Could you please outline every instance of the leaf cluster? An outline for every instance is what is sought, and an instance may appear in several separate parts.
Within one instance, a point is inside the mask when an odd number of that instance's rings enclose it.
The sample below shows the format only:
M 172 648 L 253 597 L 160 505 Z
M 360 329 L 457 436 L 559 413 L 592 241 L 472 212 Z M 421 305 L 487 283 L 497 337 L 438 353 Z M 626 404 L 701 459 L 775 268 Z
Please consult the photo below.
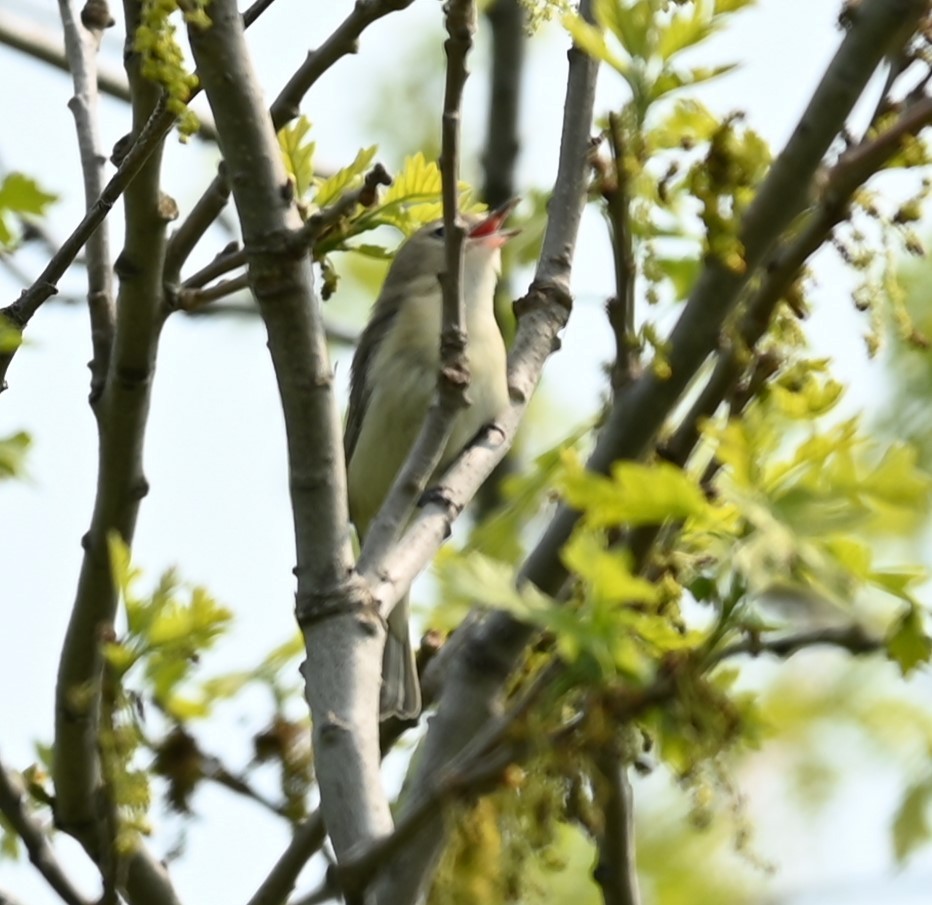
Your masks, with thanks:
M 326 229 L 315 241 L 313 251 L 315 259 L 321 264 L 324 277 L 323 297 L 328 299 L 335 289 L 339 278 L 330 256 L 334 252 L 347 251 L 382 261 L 391 259 L 391 253 L 381 244 L 355 241 L 382 227 L 392 227 L 407 237 L 421 227 L 443 217 L 441 172 L 435 162 L 427 160 L 421 151 L 405 159 L 401 169 L 381 198 L 367 199 L 331 228 Z M 316 144 L 310 137 L 311 123 L 302 115 L 279 131 L 279 146 L 304 219 L 327 209 L 347 193 L 361 190 L 366 175 L 373 163 L 378 149 L 375 145 L 361 149 L 351 163 L 326 176 L 317 175 L 314 168 Z M 460 182 L 458 203 L 459 211 L 464 214 L 481 212 L 487 207 L 475 199 L 473 191 L 465 182 Z

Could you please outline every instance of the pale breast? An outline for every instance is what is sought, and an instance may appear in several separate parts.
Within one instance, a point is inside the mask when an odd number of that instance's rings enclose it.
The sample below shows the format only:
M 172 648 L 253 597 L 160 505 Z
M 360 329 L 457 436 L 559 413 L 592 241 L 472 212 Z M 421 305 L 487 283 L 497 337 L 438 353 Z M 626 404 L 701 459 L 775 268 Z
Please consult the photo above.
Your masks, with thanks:
M 370 374 L 380 374 L 379 382 L 372 383 L 366 411 L 349 468 L 349 483 L 352 488 L 351 517 L 363 536 L 416 439 L 434 396 L 439 365 L 439 338 L 441 327 L 440 289 L 434 276 L 416 282 L 397 314 L 393 326 L 373 358 Z M 473 437 L 505 407 L 508 401 L 505 346 L 493 315 L 491 302 L 496 275 L 495 268 L 482 268 L 484 279 L 464 282 L 471 382 L 468 394 L 472 405 L 458 413 L 454 428 L 437 472 L 443 471 Z

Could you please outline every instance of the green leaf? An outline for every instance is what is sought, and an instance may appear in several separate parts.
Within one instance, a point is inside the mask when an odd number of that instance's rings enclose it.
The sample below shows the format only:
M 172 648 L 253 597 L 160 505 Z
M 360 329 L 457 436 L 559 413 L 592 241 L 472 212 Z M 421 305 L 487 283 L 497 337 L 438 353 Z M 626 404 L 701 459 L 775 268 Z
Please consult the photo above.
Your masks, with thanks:
M 210 707 L 203 701 L 198 701 L 179 695 L 170 695 L 161 703 L 168 714 L 180 724 L 193 719 L 204 718 L 210 714 Z
M 568 569 L 587 583 L 592 593 L 603 602 L 623 604 L 637 603 L 654 604 L 660 600 L 660 592 L 656 585 L 634 574 L 631 570 L 631 557 L 629 552 L 624 550 L 607 550 L 593 534 L 583 531 L 576 531 L 561 552 L 561 558 Z
M 0 479 L 14 477 L 22 474 L 27 453 L 31 444 L 31 437 L 24 432 L 20 432 L 0 440 Z
M 419 152 L 405 159 L 402 169 L 384 195 L 379 205 L 363 214 L 357 221 L 360 231 L 380 225 L 390 225 L 399 229 L 407 236 L 426 224 L 442 217 L 442 178 L 439 167 L 435 162 L 428 160 Z M 458 204 L 461 213 L 474 213 L 486 210 L 485 205 L 473 199 L 471 189 L 467 183 L 460 182 Z
M 0 184 L 0 214 L 7 212 L 20 214 L 43 215 L 50 204 L 57 200 L 57 196 L 43 190 L 35 180 L 21 173 L 14 172 L 8 174 Z
M 567 454 L 564 459 L 565 474 L 561 482 L 562 490 L 569 504 L 585 513 L 586 523 L 597 528 L 621 525 L 661 524 L 668 519 L 682 519 L 709 516 L 713 510 L 695 480 L 672 463 L 660 462 L 648 465 L 634 462 L 621 462 L 614 464 L 609 478 L 585 470 L 576 456 Z
M 726 64 L 715 67 L 697 67 L 685 70 L 678 70 L 666 67 L 649 87 L 648 98 L 652 102 L 675 91 L 717 78 L 730 72 L 736 68 L 736 64 Z
M 131 669 L 139 659 L 139 652 L 128 645 L 117 642 L 109 642 L 102 646 L 102 654 L 118 676 L 122 676 Z
M 631 57 L 647 61 L 654 53 L 657 37 L 654 4 L 649 0 L 636 0 L 632 3 L 623 4 L 618 0 L 595 0 L 594 9 L 596 21 L 615 36 Z
M 717 16 L 723 14 L 735 12 L 747 7 L 755 4 L 758 0 L 715 0 L 714 5 L 714 15 Z
M 903 600 L 908 603 L 913 604 L 915 600 L 909 590 L 915 585 L 920 583 L 926 579 L 927 575 L 926 571 L 920 567 L 908 567 L 900 569 L 884 569 L 872 571 L 867 578 L 870 582 L 888 593 Z
M 627 80 L 631 79 L 631 66 L 614 53 L 608 45 L 602 30 L 586 21 L 576 14 L 571 14 L 563 17 L 563 25 L 569 33 L 577 47 L 593 59 L 607 63 Z
M 19 859 L 21 851 L 21 838 L 7 817 L 2 813 L 0 813 L 0 859 L 6 858 L 14 861 Z
M 715 24 L 704 16 L 700 7 L 696 5 L 679 11 L 673 15 L 670 21 L 661 30 L 657 50 L 662 59 L 667 60 L 681 51 L 706 39 L 716 28 Z
M 347 250 L 378 260 L 391 260 L 393 257 L 392 253 L 384 247 L 371 244 L 362 243 L 362 244 L 349 246 Z
M 688 297 L 703 266 L 701 260 L 697 257 L 687 257 L 683 258 L 662 258 L 654 259 L 653 263 L 666 278 L 671 281 L 677 300 L 684 300 Z
M 876 504 L 910 508 L 920 507 L 926 509 L 932 489 L 932 477 L 918 466 L 918 451 L 914 446 L 903 443 L 896 443 L 887 449 L 880 460 L 863 475 L 862 487 L 865 494 L 869 495 Z
M 278 132 L 278 139 L 286 169 L 294 182 L 296 195 L 299 199 L 305 196 L 313 184 L 313 161 L 316 145 L 307 138 L 311 128 L 310 121 L 302 115 L 285 126 Z
M 336 200 L 347 191 L 359 187 L 365 174 L 377 152 L 377 145 L 360 150 L 351 164 L 339 170 L 329 178 L 317 182 L 317 188 L 313 201 L 318 208 L 323 208 Z
M 932 835 L 932 827 L 929 820 L 929 809 L 932 802 L 932 776 L 927 776 L 921 780 L 910 785 L 906 791 L 894 818 L 892 829 L 894 857 L 901 866 L 915 850 L 927 843 Z
M 125 597 L 128 596 L 133 584 L 141 574 L 139 570 L 132 567 L 130 550 L 117 531 L 113 530 L 108 535 L 108 547 L 112 574 L 116 585 Z
M 232 698 L 251 682 L 255 680 L 255 673 L 247 671 L 231 673 L 205 680 L 201 685 L 202 693 L 209 699 Z
M 651 149 L 664 149 L 684 147 L 690 147 L 703 142 L 708 142 L 721 126 L 719 119 L 706 107 L 697 100 L 689 98 L 680 98 L 671 104 L 669 113 L 650 132 L 647 137 Z
M 515 567 L 475 552 L 463 554 L 450 550 L 440 557 L 437 564 L 442 570 L 444 594 L 452 602 L 457 602 L 470 607 L 476 605 L 506 609 L 522 618 L 530 618 L 554 607 L 554 603 L 532 585 L 526 583 L 519 588 L 515 582 Z
M 904 677 L 918 666 L 928 662 L 932 653 L 932 642 L 924 629 L 921 611 L 916 606 L 910 606 L 888 635 L 886 644 L 888 656 L 898 664 Z
M 827 413 L 833 409 L 840 400 L 844 392 L 844 385 L 832 379 L 820 379 L 813 374 L 807 374 L 800 383 L 790 389 L 777 383 L 772 384 L 768 390 L 773 396 L 778 409 L 786 417 L 797 419 L 811 419 Z
M 278 671 L 289 665 L 297 658 L 305 655 L 305 646 L 303 637 L 300 632 L 295 632 L 290 639 L 274 648 L 264 657 L 260 666 L 261 671 Z
M 411 198 L 440 197 L 442 190 L 442 179 L 439 167 L 434 161 L 428 161 L 421 151 L 406 158 L 401 170 L 383 196 L 382 205 L 388 205 Z
M 17 328 L 4 317 L 0 316 L 0 353 L 8 353 L 13 352 L 20 347 L 23 341 L 22 331 Z M 3 236 L 8 234 L 3 225 L 2 215 L 0 218 L 0 247 L 7 243 Z

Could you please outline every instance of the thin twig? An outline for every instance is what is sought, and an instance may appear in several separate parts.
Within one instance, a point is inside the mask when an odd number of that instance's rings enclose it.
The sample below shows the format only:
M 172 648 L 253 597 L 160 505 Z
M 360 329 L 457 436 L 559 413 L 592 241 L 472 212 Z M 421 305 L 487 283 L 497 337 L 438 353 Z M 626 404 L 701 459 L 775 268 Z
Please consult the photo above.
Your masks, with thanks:
M 232 242 L 218 254 L 212 261 L 183 281 L 179 293 L 179 297 L 187 290 L 200 289 L 210 282 L 238 268 L 247 265 L 247 255 L 238 242 Z M 185 307 L 182 302 L 179 307 Z
M 409 7 L 414 0 L 357 0 L 352 10 L 321 46 L 307 54 L 305 61 L 291 77 L 271 106 L 270 113 L 276 131 L 300 114 L 300 102 L 316 81 L 342 57 L 357 52 L 359 39 L 363 31 L 374 22 L 389 14 Z
M 782 658 L 787 658 L 798 652 L 814 647 L 826 646 L 842 649 L 856 655 L 872 654 L 885 650 L 886 646 L 884 639 L 869 634 L 858 623 L 845 626 L 816 629 L 811 631 L 765 638 L 755 635 L 723 647 L 714 656 L 715 663 L 741 655 L 757 656 L 767 653 Z
M 288 846 L 246 905 L 278 905 L 285 900 L 292 890 L 301 872 L 308 861 L 319 850 L 325 841 L 326 833 L 321 814 L 319 810 L 309 816 L 296 830 Z
M 74 95 L 69 102 L 75 121 L 83 178 L 86 210 L 90 209 L 103 191 L 105 162 L 98 118 L 98 91 L 97 58 L 104 30 L 112 26 L 113 22 L 106 4 L 101 1 L 94 9 L 94 15 L 85 15 L 80 23 L 70 0 L 58 0 L 65 38 L 65 49 L 74 85 Z M 87 264 L 88 298 L 93 353 L 91 363 L 91 399 L 94 404 L 102 394 L 108 368 L 115 323 L 112 263 L 110 253 L 108 224 L 104 220 L 89 237 L 86 246 Z
M 195 289 L 181 289 L 175 298 L 175 306 L 179 309 L 191 313 L 198 311 L 212 302 L 225 298 L 248 289 L 250 284 L 248 274 L 241 274 L 228 280 L 223 280 L 207 288 Z
M 470 0 L 448 0 L 445 9 L 448 37 L 444 45 L 447 58 L 442 126 L 442 148 L 440 162 L 446 259 L 446 270 L 440 277 L 442 308 L 440 344 L 440 365 L 437 382 L 437 396 L 429 409 L 417 438 L 376 517 L 368 528 L 357 568 L 367 579 L 403 530 L 414 507 L 440 462 L 453 430 L 455 416 L 468 404 L 466 394 L 470 379 L 466 348 L 467 342 L 463 284 L 463 248 L 466 233 L 458 214 L 460 117 L 463 90 L 468 74 L 466 63 L 476 26 L 475 3 Z M 387 618 L 393 606 L 406 590 L 406 586 L 396 585 L 389 596 L 379 597 L 382 615 Z
M 25 792 L 20 779 L 0 762 L 0 811 L 26 846 L 30 861 L 63 901 L 71 905 L 90 905 L 90 900 L 81 895 L 72 884 L 67 874 L 59 863 L 42 827 L 28 812 L 25 802 Z
M 243 28 L 248 29 L 265 11 L 271 7 L 275 0 L 255 0 L 246 10 L 242 16 Z
M 308 218 L 303 227 L 296 232 L 292 241 L 295 248 L 305 248 L 311 250 L 329 230 L 345 218 L 351 216 L 357 206 L 370 207 L 377 199 L 377 186 L 391 185 L 391 177 L 381 164 L 376 164 L 366 175 L 362 185 L 357 189 L 345 192 L 331 205 Z M 204 297 L 192 291 L 199 289 L 212 280 L 249 262 L 246 250 L 233 243 L 210 263 L 184 281 L 176 297 L 177 306 L 185 310 L 191 310 L 201 307 L 206 301 L 197 302 Z

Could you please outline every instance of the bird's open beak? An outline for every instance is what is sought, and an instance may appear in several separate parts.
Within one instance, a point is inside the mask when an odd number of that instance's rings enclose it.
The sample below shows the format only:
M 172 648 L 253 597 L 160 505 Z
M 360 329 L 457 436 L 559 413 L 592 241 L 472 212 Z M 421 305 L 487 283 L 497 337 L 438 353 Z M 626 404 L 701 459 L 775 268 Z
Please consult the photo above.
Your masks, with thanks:
M 501 228 L 507 218 L 518 204 L 520 199 L 514 198 L 490 212 L 481 220 L 472 227 L 467 234 L 468 238 L 482 240 L 484 244 L 489 244 L 499 247 L 503 245 L 512 237 L 518 234 L 519 230 L 505 230 Z

